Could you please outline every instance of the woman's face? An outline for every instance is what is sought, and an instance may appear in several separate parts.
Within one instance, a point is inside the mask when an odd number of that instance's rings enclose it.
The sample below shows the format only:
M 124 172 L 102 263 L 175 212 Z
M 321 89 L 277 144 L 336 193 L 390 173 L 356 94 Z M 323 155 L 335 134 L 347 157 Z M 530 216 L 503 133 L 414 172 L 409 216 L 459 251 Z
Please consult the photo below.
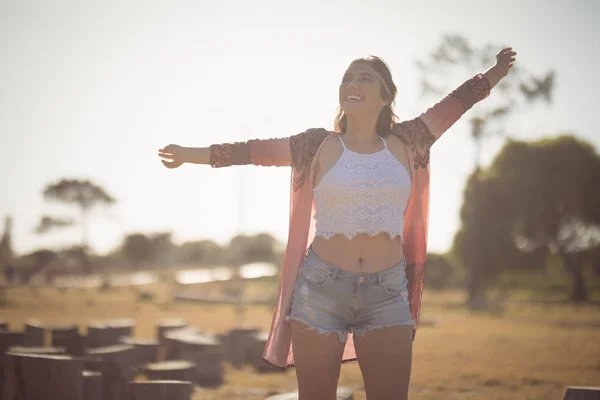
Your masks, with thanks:
M 360 115 L 371 114 L 378 115 L 383 107 L 386 103 L 381 96 L 381 84 L 374 69 L 366 62 L 356 62 L 350 66 L 344 75 L 339 90 L 339 99 L 340 105 L 344 113 L 348 115 Z

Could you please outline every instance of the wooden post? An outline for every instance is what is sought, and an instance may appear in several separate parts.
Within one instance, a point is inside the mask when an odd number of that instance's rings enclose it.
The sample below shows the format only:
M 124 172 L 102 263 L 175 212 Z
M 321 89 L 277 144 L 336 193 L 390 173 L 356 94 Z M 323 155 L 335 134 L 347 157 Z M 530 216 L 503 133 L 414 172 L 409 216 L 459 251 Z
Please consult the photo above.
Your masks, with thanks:
M 129 383 L 130 393 L 130 400 L 191 400 L 191 397 L 193 389 L 191 382 L 187 381 L 165 380 L 155 380 L 157 381 L 133 382 Z
M 596 387 L 578 387 L 572 386 L 574 387 L 567 387 L 564 395 L 563 400 L 600 400 L 600 386 Z
M 83 370 L 84 390 L 84 400 L 104 400 L 103 391 L 103 380 L 102 373 L 97 371 Z
M 32 400 L 58 399 L 65 400 L 84 400 L 83 381 L 83 370 L 84 360 L 67 356 L 45 355 L 35 355 L 20 353 L 5 353 L 6 368 L 5 383 L 5 400 L 19 400 L 23 399 Z

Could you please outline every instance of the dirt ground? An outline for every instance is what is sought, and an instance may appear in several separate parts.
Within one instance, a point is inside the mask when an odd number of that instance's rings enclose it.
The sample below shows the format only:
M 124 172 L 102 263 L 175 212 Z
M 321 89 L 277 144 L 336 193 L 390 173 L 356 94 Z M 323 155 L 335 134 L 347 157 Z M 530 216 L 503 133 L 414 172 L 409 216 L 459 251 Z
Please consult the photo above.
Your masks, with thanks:
M 598 305 L 575 306 L 557 302 L 530 302 L 513 295 L 494 313 L 469 313 L 463 308 L 464 293 L 457 291 L 436 292 L 425 290 L 421 318 L 437 321 L 437 326 L 420 326 L 413 344 L 413 360 L 409 396 L 411 400 L 445 399 L 532 400 L 560 400 L 567 386 L 600 386 L 600 309 Z M 145 338 L 155 338 L 155 324 L 162 318 L 183 318 L 191 325 L 218 333 L 224 333 L 238 324 L 233 306 L 183 303 L 171 302 L 167 285 L 155 284 L 142 287 L 155 295 L 152 301 L 142 302 L 138 301 L 140 288 L 124 287 L 103 292 L 96 289 L 52 289 L 8 288 L 8 304 L 0 309 L 0 319 L 9 323 L 11 330 L 19 330 L 29 317 L 47 324 L 78 323 L 84 333 L 86 324 L 91 320 L 110 318 L 132 318 L 136 320 L 135 336 Z M 218 389 L 196 389 L 193 399 L 263 399 L 270 393 L 297 390 L 294 368 L 282 374 L 256 374 L 248 367 L 238 371 L 225 363 L 226 383 Z M 272 304 L 247 306 L 245 323 L 267 331 L 271 320 Z M 359 367 L 357 363 L 343 365 L 339 384 L 356 389 L 354 399 L 365 399 Z M 274 281 L 263 280 L 247 284 L 247 294 L 273 292 L 277 289 Z M 217 294 L 219 283 L 197 285 L 196 290 Z

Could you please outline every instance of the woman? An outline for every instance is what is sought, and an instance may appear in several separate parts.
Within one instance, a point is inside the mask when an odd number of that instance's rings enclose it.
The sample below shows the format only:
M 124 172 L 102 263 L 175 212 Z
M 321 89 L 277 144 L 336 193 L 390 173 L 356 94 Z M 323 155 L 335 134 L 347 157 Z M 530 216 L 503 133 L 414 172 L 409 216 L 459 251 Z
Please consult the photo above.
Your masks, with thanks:
M 164 165 L 174 169 L 184 163 L 209 164 L 213 167 L 249 164 L 292 167 L 289 235 L 271 327 L 263 355 L 265 361 L 275 367 L 295 366 L 300 399 L 334 399 L 342 363 L 359 362 L 368 399 L 405 399 L 407 395 L 411 368 L 412 346 L 418 324 L 425 265 L 429 195 L 429 153 L 431 145 L 474 104 L 488 96 L 491 89 L 506 75 L 513 64 L 516 53 L 509 47 L 496 54 L 496 64 L 483 74 L 476 75 L 417 118 L 398 123 L 392 109 L 397 90 L 388 67 L 381 59 L 373 56 L 354 60 L 344 74 L 339 90 L 340 109 L 335 121 L 335 130 L 314 129 L 286 138 L 211 145 L 207 148 L 187 148 L 171 144 L 158 151 Z

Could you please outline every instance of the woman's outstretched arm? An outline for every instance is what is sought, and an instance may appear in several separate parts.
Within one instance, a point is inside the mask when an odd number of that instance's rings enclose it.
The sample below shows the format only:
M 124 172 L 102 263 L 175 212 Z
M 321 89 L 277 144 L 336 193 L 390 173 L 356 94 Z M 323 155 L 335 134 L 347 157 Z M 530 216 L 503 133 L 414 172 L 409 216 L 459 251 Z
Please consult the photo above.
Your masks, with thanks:
M 503 77 L 507 75 L 515 60 L 516 52 L 512 51 L 511 46 L 500 51 L 496 56 L 496 64 L 490 68 L 483 74 L 478 74 L 464 83 L 445 97 L 439 102 L 418 117 L 427 127 L 432 136 L 433 141 L 439 139 L 443 133 L 447 130 L 467 111 L 475 104 L 484 99 L 489 95 L 490 91 Z
M 173 144 L 166 146 L 158 151 L 158 155 L 162 158 L 162 163 L 168 168 L 177 168 L 184 163 L 205 164 L 216 168 L 237 165 L 282 166 L 290 166 L 299 169 L 310 163 L 310 156 L 315 148 L 328 133 L 325 129 L 317 128 L 311 128 L 304 132 L 286 138 L 256 139 L 240 142 L 216 144 L 200 148 L 184 147 Z
M 210 165 L 213 167 L 223 167 L 235 165 L 247 165 L 249 164 L 267 166 L 291 166 L 291 155 L 289 142 L 289 138 L 278 138 L 276 139 L 255 139 L 242 142 L 215 144 L 205 147 L 187 147 L 171 144 L 159 150 L 159 156 L 163 158 L 162 162 L 168 168 L 176 168 L 185 163 Z

